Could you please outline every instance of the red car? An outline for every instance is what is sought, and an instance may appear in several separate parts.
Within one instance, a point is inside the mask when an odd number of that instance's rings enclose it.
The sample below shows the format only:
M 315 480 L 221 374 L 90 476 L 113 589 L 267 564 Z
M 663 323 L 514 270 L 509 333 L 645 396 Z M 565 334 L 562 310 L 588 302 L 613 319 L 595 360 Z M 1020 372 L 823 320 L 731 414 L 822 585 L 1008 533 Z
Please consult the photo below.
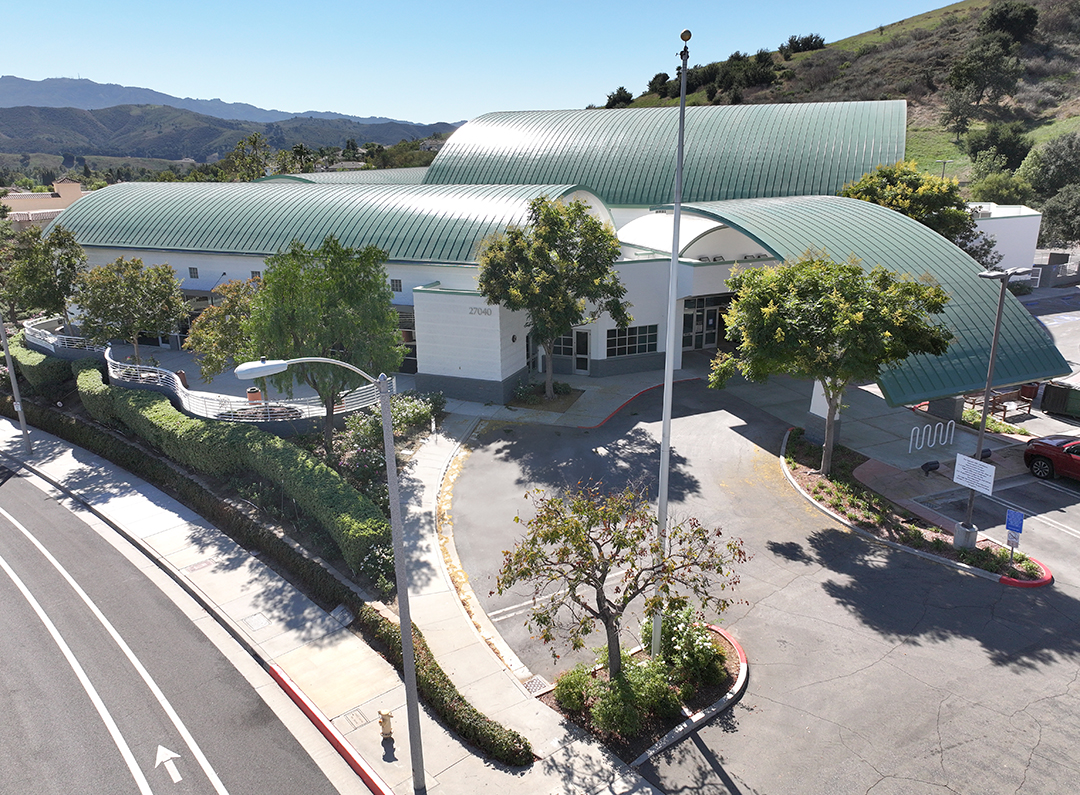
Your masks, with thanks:
M 1028 441 L 1024 454 L 1024 461 L 1034 476 L 1041 479 L 1049 479 L 1060 475 L 1080 480 L 1080 438 L 1070 436 L 1054 435 Z

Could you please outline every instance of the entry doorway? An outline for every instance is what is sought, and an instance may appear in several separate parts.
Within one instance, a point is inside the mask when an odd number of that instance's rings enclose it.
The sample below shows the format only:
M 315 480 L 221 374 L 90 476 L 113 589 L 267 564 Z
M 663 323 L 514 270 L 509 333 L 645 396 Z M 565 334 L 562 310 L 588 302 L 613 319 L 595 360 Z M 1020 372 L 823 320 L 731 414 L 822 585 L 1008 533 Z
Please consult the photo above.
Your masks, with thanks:
M 686 351 L 717 347 L 719 338 L 721 315 L 728 299 L 722 296 L 705 296 L 685 299 L 683 309 L 682 349 Z
M 590 351 L 590 332 L 586 330 L 577 330 L 573 332 L 574 340 L 574 353 L 573 357 L 575 374 L 583 374 L 587 375 L 589 373 Z

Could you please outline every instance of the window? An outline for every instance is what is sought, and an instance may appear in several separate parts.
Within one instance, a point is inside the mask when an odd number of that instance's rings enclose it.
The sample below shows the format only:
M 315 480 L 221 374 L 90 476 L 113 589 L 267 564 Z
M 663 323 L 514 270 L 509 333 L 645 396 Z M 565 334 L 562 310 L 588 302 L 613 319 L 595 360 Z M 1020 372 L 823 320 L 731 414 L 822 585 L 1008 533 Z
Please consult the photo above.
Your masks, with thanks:
M 653 352 L 657 352 L 657 335 L 658 325 L 652 325 L 619 329 L 611 329 L 607 331 L 607 339 L 606 354 L 609 358 L 613 357 L 631 355 Z
M 402 281 L 399 279 L 390 279 L 390 284 L 392 292 L 402 292 Z
M 198 267 L 189 267 L 188 271 L 189 273 L 189 278 L 194 279 L 199 279 Z
M 257 270 L 253 270 L 250 272 L 252 280 L 253 279 L 257 279 L 261 278 L 261 271 Z
M 552 356 L 574 356 L 573 335 L 569 334 L 558 338 L 554 341 Z

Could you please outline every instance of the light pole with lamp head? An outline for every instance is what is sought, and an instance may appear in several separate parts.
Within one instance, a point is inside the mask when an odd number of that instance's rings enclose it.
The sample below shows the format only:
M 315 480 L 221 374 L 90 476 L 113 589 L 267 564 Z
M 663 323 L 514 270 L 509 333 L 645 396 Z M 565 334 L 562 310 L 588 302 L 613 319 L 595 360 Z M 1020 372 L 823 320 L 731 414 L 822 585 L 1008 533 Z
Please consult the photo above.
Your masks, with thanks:
M 956 161 L 949 159 L 943 160 L 939 159 L 934 162 L 942 164 L 942 171 L 941 178 L 944 179 L 945 174 L 945 170 L 946 164 Z
M 1032 268 L 1017 267 L 1004 270 L 989 270 L 978 273 L 979 278 L 1000 281 L 1000 292 L 992 339 L 980 422 L 975 453 L 975 460 L 982 460 L 982 447 L 984 438 L 997 351 L 1006 293 L 1010 279 L 1014 276 L 1030 273 Z M 975 490 L 969 489 L 965 521 L 957 530 L 954 546 L 973 548 L 977 535 L 977 529 L 972 524 Z
M 288 360 L 262 360 L 240 364 L 233 371 L 238 378 L 248 380 L 263 378 L 281 373 L 294 364 L 314 363 L 337 365 L 358 374 L 379 388 L 385 460 L 388 484 L 390 513 L 403 661 L 403 669 L 412 771 L 413 791 L 418 795 L 426 794 L 426 787 L 419 721 L 419 712 L 411 618 L 406 570 L 403 528 L 390 405 L 389 380 L 384 373 L 376 379 L 364 371 L 344 361 L 322 357 L 302 357 Z
M 681 59 L 677 151 L 674 195 L 672 252 L 669 271 L 663 402 L 658 493 L 657 528 L 660 539 L 660 555 L 666 555 L 668 502 L 674 354 L 676 339 L 676 312 L 679 247 L 681 213 L 687 68 L 689 53 L 687 43 L 691 37 L 691 31 L 686 29 L 679 35 L 685 46 L 679 54 Z M 658 610 L 653 615 L 651 650 L 652 656 L 656 659 L 660 656 L 662 612 Z

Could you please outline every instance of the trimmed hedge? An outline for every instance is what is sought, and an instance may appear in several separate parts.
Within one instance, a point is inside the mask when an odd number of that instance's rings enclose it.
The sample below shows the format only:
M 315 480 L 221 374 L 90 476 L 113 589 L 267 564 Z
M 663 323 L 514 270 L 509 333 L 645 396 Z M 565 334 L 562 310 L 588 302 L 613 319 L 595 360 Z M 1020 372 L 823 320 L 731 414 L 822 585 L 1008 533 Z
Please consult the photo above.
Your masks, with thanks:
M 209 475 L 226 476 L 250 470 L 260 477 L 276 484 L 309 516 L 321 526 L 337 544 L 348 566 L 354 571 L 377 575 L 386 573 L 367 571 L 373 550 L 391 543 L 390 527 L 385 517 L 368 498 L 351 487 L 339 474 L 296 446 L 250 425 L 192 418 L 176 410 L 164 394 L 105 386 L 97 369 L 81 365 L 77 381 L 80 392 L 88 397 L 87 409 L 95 419 L 106 424 L 122 425 L 173 460 Z
M 9 339 L 9 349 L 17 371 L 32 387 L 34 393 L 43 395 L 51 400 L 55 399 L 61 392 L 60 386 L 71 376 L 71 370 L 67 361 L 41 353 L 26 346 L 24 339 L 25 331 L 20 331 Z
M 130 471 L 158 487 L 176 493 L 180 501 L 197 512 L 242 545 L 257 549 L 301 584 L 309 594 L 324 602 L 345 604 L 356 617 L 360 627 L 384 646 L 389 660 L 400 671 L 402 667 L 400 628 L 366 603 L 322 565 L 308 557 L 286 539 L 260 525 L 243 512 L 217 498 L 202 485 L 161 459 L 105 430 L 79 421 L 68 415 L 26 401 L 24 408 L 28 421 L 36 427 L 95 453 Z M 535 759 L 527 738 L 486 717 L 464 699 L 434 658 L 421 632 L 414 625 L 413 632 L 418 688 L 425 701 L 457 734 L 500 762 L 516 766 L 530 765 Z M 15 419 L 12 396 L 5 395 L 0 398 L 0 414 Z M 92 382 L 93 367 L 79 367 L 79 378 Z

